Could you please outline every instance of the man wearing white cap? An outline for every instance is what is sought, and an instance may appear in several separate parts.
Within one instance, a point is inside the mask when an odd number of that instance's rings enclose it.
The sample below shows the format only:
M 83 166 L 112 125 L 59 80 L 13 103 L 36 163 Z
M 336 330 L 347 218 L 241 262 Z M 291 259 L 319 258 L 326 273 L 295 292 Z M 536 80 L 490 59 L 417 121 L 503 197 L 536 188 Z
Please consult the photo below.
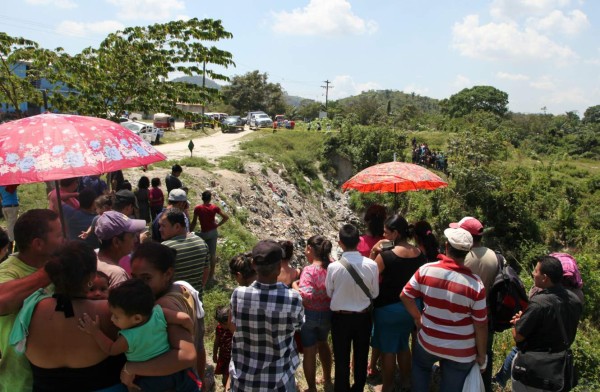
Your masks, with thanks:
M 450 228 L 461 228 L 466 230 L 473 236 L 473 246 L 471 250 L 465 258 L 464 265 L 469 268 L 472 272 L 480 277 L 485 287 L 487 293 L 489 293 L 499 270 L 499 261 L 495 251 L 482 245 L 482 240 L 484 228 L 483 224 L 476 218 L 467 216 L 455 223 L 450 223 Z M 488 360 L 492 363 L 494 330 L 490 322 L 488 334 L 487 350 Z M 488 367 L 483 375 L 483 379 L 486 392 L 492 392 L 491 380 L 492 376 L 492 367 Z
M 447 240 L 445 246 L 445 255 L 440 255 L 440 261 L 423 265 L 417 271 L 403 289 L 401 300 L 415 321 L 418 330 L 417 341 L 413 350 L 412 379 L 412 392 L 428 392 L 432 367 L 435 362 L 439 361 L 442 372 L 441 391 L 457 391 L 462 390 L 464 382 L 475 361 L 484 369 L 486 365 L 487 321 L 487 310 L 484 286 L 480 278 L 464 266 L 464 260 L 473 245 L 473 238 L 469 232 L 460 228 L 449 228 L 444 231 Z M 417 306 L 415 298 L 422 298 L 425 306 L 423 312 Z

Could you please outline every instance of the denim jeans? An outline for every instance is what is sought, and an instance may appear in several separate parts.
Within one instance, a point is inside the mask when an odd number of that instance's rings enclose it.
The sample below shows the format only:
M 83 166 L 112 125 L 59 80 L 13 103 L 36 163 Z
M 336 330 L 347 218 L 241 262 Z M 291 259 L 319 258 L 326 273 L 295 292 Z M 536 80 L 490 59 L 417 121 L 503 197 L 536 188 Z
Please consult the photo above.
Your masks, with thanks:
M 505 387 L 508 380 L 511 379 L 511 375 L 512 363 L 517 353 L 517 347 L 513 347 L 512 349 L 506 357 L 503 364 L 501 368 L 498 372 L 494 377 L 494 379 L 500 386 Z
M 462 391 L 465 380 L 474 362 L 463 363 L 457 362 L 436 356 L 427 352 L 418 341 L 413 349 L 412 374 L 412 392 L 428 392 L 431 379 L 432 367 L 435 362 L 439 361 L 441 370 L 440 392 L 451 392 Z

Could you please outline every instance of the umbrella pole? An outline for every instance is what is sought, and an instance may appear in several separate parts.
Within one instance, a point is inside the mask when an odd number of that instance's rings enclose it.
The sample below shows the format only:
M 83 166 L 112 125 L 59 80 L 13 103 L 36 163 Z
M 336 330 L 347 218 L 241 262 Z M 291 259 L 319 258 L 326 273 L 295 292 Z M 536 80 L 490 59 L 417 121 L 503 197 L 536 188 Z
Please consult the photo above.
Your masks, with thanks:
M 58 180 L 55 180 L 55 184 L 56 196 L 58 212 L 61 224 L 64 239 L 66 240 L 67 237 L 66 228 L 63 211 L 62 204 L 62 202 L 60 194 L 60 184 Z

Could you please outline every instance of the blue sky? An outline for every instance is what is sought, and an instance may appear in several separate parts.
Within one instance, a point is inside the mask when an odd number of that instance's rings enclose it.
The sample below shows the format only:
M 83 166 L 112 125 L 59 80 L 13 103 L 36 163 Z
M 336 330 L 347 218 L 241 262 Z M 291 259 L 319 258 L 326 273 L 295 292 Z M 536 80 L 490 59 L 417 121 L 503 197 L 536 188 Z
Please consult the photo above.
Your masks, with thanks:
M 22 0 L 16 2 L 1 0 L 0 29 L 11 35 L 29 38 L 50 49 L 61 47 L 73 54 L 88 46 L 96 46 L 108 33 L 127 26 L 140 26 L 182 18 L 193 17 L 219 19 L 235 38 L 217 43 L 219 48 L 232 52 L 236 66 L 221 72 L 231 76 L 255 70 L 268 73 L 270 81 L 280 83 L 289 94 L 324 101 L 323 80 L 332 81 L 329 99 L 338 99 L 372 89 L 391 89 L 443 99 L 473 85 L 491 85 L 508 93 L 510 110 L 518 112 L 541 112 L 542 106 L 555 115 L 576 109 L 582 117 L 586 108 L 600 103 L 600 1 L 594 0 L 259 0 Z

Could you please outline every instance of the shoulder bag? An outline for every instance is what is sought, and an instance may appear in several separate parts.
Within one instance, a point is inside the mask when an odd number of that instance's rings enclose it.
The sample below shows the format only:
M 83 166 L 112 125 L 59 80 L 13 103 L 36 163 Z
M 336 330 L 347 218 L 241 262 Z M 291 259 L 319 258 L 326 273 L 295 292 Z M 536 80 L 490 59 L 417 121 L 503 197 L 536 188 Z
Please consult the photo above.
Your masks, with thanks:
M 369 299 L 370 300 L 370 304 L 367 310 L 370 312 L 373 310 L 373 299 L 368 288 L 362 279 L 358 274 L 354 268 L 348 262 L 344 257 L 341 257 L 339 261 L 346 269 L 350 274 L 356 283 L 362 290 Z
M 564 392 L 569 391 L 577 385 L 577 379 L 574 366 L 574 359 L 563 323 L 561 311 L 561 307 L 559 305 L 557 314 L 562 337 L 566 346 L 565 350 L 557 352 L 548 351 L 525 351 L 519 350 L 512 369 L 512 377 L 524 385 L 549 391 L 557 391 Z

